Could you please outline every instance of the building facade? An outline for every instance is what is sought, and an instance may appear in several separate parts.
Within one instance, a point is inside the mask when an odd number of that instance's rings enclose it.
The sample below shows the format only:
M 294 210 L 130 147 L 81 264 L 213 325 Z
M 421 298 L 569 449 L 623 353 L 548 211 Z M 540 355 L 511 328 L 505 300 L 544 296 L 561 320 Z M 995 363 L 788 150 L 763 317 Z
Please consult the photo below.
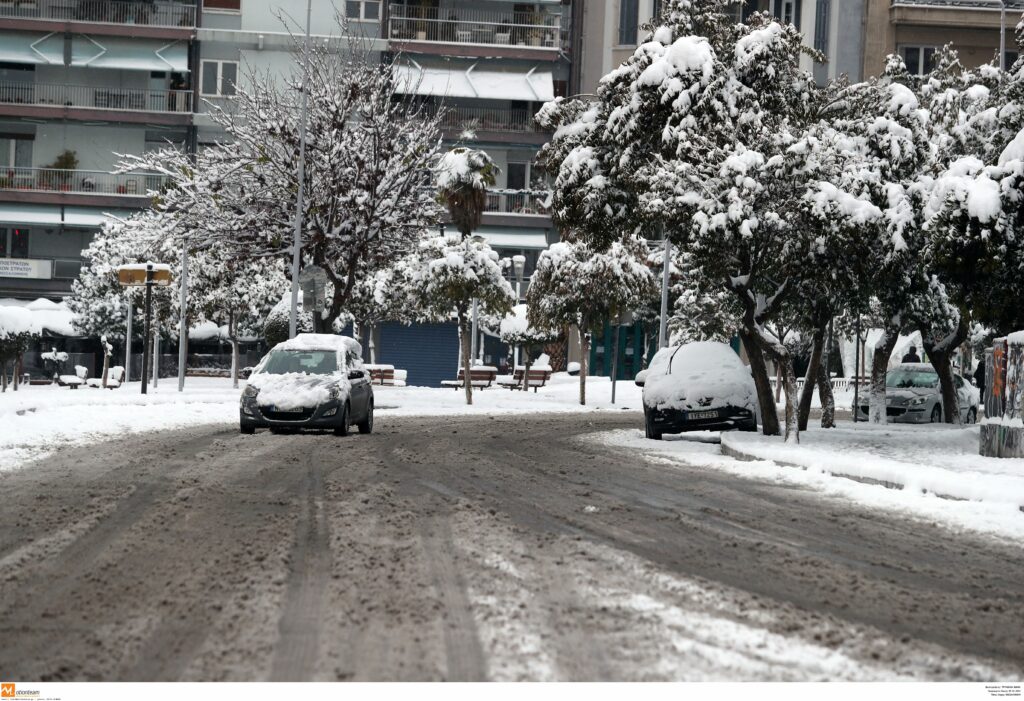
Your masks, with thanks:
M 58 297 L 67 293 L 81 266 L 81 254 L 108 212 L 119 216 L 148 204 L 145 192 L 160 185 L 159 177 L 143 173 L 111 174 L 120 154 L 138 154 L 170 143 L 186 149 L 194 142 L 192 111 L 195 103 L 192 79 L 196 52 L 195 29 L 198 17 L 196 4 L 185 2 L 126 2 L 120 1 L 4 0 L 0 2 L 0 297 Z

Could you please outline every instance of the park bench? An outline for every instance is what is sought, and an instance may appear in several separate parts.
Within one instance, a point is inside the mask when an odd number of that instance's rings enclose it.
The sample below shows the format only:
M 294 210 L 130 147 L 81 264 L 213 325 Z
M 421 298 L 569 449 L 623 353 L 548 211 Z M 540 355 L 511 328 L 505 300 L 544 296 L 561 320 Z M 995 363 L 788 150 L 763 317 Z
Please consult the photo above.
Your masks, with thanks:
M 69 387 L 69 389 L 78 389 L 81 385 L 86 384 L 88 377 L 88 371 L 87 367 L 75 365 L 76 375 L 60 375 L 58 378 L 58 385 L 64 387 Z
M 547 368 L 530 368 L 527 380 L 527 386 L 536 392 L 538 388 L 546 386 L 547 381 L 551 379 L 552 371 Z M 526 371 L 524 367 L 521 366 L 516 368 L 512 376 L 504 376 L 498 379 L 498 384 L 511 390 L 519 389 L 523 389 L 523 378 Z
M 371 378 L 371 383 L 383 386 L 406 386 L 407 371 L 400 369 L 395 369 L 393 365 L 381 364 L 364 364 L 364 368 L 369 371 Z
M 497 377 L 497 368 L 486 366 L 472 367 L 470 373 L 470 385 L 475 388 L 484 389 L 492 386 Z M 457 380 L 450 380 L 442 381 L 441 385 L 444 387 L 452 387 L 457 389 L 464 387 L 464 371 L 460 368 Z
M 119 366 L 108 367 L 107 378 L 107 383 L 106 388 L 111 390 L 119 387 L 123 381 L 124 375 L 124 367 Z M 92 388 L 103 388 L 103 384 L 102 377 L 87 379 L 86 384 Z

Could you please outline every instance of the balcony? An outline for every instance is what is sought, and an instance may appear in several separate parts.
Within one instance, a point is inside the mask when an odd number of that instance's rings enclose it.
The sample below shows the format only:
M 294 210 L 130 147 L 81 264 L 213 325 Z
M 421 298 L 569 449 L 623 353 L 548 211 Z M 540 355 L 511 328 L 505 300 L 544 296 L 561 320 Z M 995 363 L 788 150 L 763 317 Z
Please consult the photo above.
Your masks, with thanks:
M 891 0 L 890 9 L 891 19 L 895 24 L 928 27 L 943 27 L 953 29 L 998 29 L 1000 25 L 1000 16 L 1001 4 L 1000 0 Z M 1008 26 L 1012 28 L 1013 24 L 1009 19 L 1015 12 L 1017 17 L 1024 8 L 1024 0 L 1006 0 L 1006 8 L 1008 15 Z M 944 37 L 939 40 L 940 45 L 953 37 Z
M 167 37 L 188 36 L 196 27 L 197 6 L 195 2 L 104 0 L 0 0 L 0 16 L 6 27 L 13 29 L 32 29 L 53 31 L 83 29 L 72 25 L 89 25 L 89 31 L 99 34 L 124 35 L 128 27 L 133 36 Z
M 0 170 L 0 199 L 25 203 L 77 204 L 95 205 L 98 199 L 116 206 L 138 207 L 146 204 L 148 190 L 159 190 L 165 183 L 165 176 L 142 173 L 115 174 L 101 171 L 14 167 Z
M 539 133 L 546 134 L 534 120 L 533 115 L 526 110 L 517 110 L 452 106 L 444 109 L 440 124 L 441 128 L 446 131 L 457 131 L 468 130 L 488 132 L 519 133 Z
M 546 205 L 549 193 L 537 191 L 528 192 L 517 190 L 493 190 L 488 193 L 484 213 L 497 214 L 529 215 L 550 217 L 550 207 Z
M 507 47 L 509 55 L 534 55 L 545 52 L 557 52 L 560 44 L 561 14 L 555 11 L 523 12 L 504 10 L 478 9 L 466 6 L 423 7 L 391 4 L 389 8 L 388 37 L 392 42 L 401 42 L 403 51 L 429 50 L 430 45 L 441 45 L 465 47 L 489 47 L 488 55 L 495 55 L 492 47 Z
M 0 115 L 47 118 L 60 117 L 95 121 L 116 117 L 118 121 L 174 123 L 188 123 L 191 119 L 193 93 L 188 90 L 157 90 L 22 82 L 0 81 Z M 130 115 L 111 115 L 115 113 L 136 113 L 135 118 Z

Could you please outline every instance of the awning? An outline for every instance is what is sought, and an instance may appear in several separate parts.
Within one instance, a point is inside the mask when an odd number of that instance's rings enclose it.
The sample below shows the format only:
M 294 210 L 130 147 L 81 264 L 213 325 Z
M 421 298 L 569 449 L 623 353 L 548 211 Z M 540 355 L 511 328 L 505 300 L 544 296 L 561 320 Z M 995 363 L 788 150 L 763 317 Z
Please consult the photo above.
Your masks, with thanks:
M 62 225 L 70 227 L 99 228 L 107 219 L 106 210 L 81 207 L 65 207 L 62 218 L 61 206 L 56 206 L 21 204 L 2 204 L 0 208 L 0 223 L 28 226 L 48 226 L 53 227 Z M 122 218 L 129 216 L 131 212 L 127 210 L 111 210 L 110 214 Z
M 74 34 L 71 41 L 71 66 L 149 71 L 165 71 L 188 72 L 187 45 L 182 41 L 171 42 L 123 37 L 94 36 Z M 64 65 L 64 35 L 60 33 L 37 34 L 7 31 L 0 31 L 0 62 L 45 65 Z
M 38 34 L 8 31 L 0 31 L 0 62 L 6 62 L 26 64 L 63 65 L 63 51 L 64 41 L 63 34 L 54 33 L 46 34 Z
M 187 48 L 185 42 L 179 41 L 169 43 L 157 41 L 117 37 L 74 35 L 72 42 L 72 66 L 147 71 L 165 71 L 188 72 Z
M 544 230 L 534 229 L 536 230 L 511 229 L 495 227 L 480 227 L 472 233 L 482 235 L 492 248 L 534 250 L 545 250 L 548 246 Z
M 554 99 L 553 77 L 551 71 L 539 71 L 535 68 L 525 72 L 478 70 L 475 63 L 465 70 L 423 67 L 413 61 L 408 65 L 396 65 L 396 80 L 400 91 L 437 97 L 493 99 L 533 102 L 547 102 Z

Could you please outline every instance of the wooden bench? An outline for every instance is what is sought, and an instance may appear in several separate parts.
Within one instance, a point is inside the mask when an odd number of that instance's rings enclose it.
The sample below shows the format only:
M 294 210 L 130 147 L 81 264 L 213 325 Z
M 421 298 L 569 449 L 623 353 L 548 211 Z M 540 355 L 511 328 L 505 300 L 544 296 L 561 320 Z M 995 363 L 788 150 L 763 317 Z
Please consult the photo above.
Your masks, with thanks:
M 364 368 L 370 372 L 371 379 L 371 383 L 383 386 L 406 386 L 407 371 L 395 368 L 391 365 L 375 364 L 364 364 Z
M 491 367 L 476 367 L 471 369 L 470 374 L 470 385 L 475 388 L 485 389 L 492 386 L 497 377 L 497 368 Z M 460 368 L 457 380 L 452 380 L 442 381 L 442 387 L 464 388 L 464 371 Z
M 527 380 L 527 388 L 533 388 L 535 392 L 541 387 L 545 386 L 547 381 L 551 379 L 552 371 L 546 368 L 538 369 L 531 368 Z M 525 367 L 517 367 L 512 376 L 504 376 L 498 379 L 498 384 L 511 390 L 523 389 L 523 379 L 525 371 Z

